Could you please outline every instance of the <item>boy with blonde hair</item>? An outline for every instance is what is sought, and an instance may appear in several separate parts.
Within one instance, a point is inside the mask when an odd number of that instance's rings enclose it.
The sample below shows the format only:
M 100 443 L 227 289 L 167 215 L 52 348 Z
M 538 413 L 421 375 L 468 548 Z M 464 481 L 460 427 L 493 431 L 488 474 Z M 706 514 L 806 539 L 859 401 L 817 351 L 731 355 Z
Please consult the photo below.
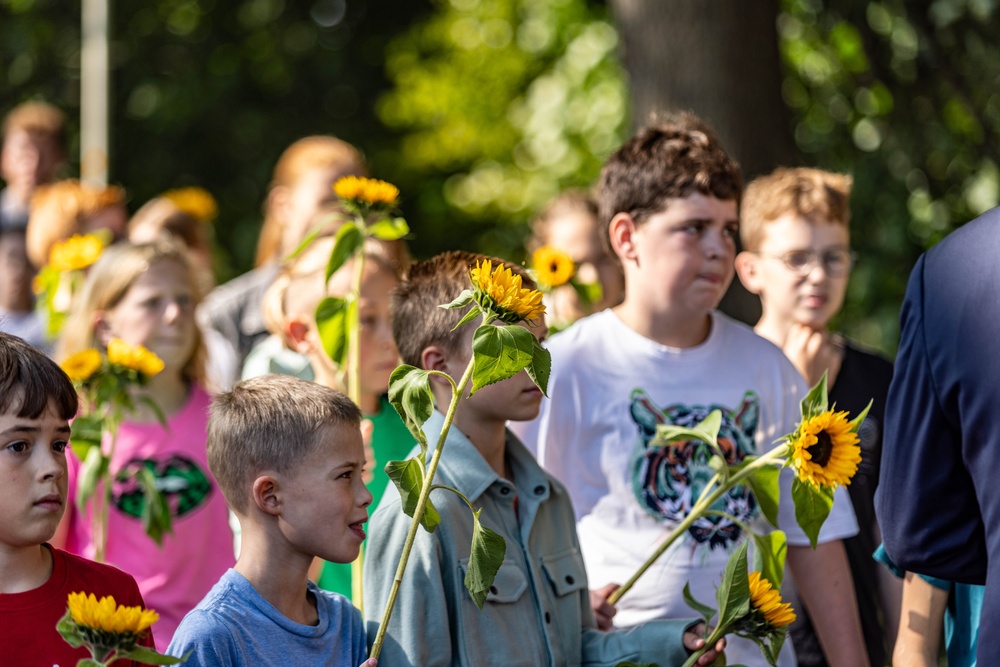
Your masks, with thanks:
M 679 114 L 640 131 L 609 158 L 602 171 L 597 194 L 609 244 L 624 266 L 626 294 L 623 304 L 584 319 L 553 338 L 549 400 L 543 402 L 540 417 L 521 431 L 543 466 L 567 486 L 580 518 L 578 528 L 588 571 L 601 596 L 606 596 L 636 571 L 672 527 L 684 520 L 705 483 L 713 476 L 707 444 L 693 441 L 664 455 L 661 448 L 649 446 L 659 423 L 693 426 L 715 409 L 723 411 L 720 439 L 732 444 L 732 463 L 768 450 L 777 437 L 794 430 L 807 386 L 779 349 L 715 310 L 732 279 L 742 183 L 739 168 L 704 122 L 690 114 Z M 730 553 L 747 538 L 741 526 L 751 522 L 766 530 L 749 490 L 737 486 L 725 498 L 727 516 L 707 516 L 695 523 L 619 602 L 615 622 L 622 626 L 689 613 L 681 593 L 687 581 L 696 599 L 711 600 Z M 790 477 L 783 473 L 779 524 L 788 536 L 788 564 L 805 601 L 826 605 L 821 623 L 833 649 L 834 664 L 854 667 L 866 661 L 841 539 L 858 531 L 844 492 L 821 531 L 816 552 L 794 520 Z M 733 663 L 764 665 L 760 650 L 748 640 L 731 638 L 727 652 Z M 778 664 L 795 664 L 787 644 Z
M 871 555 L 881 541 L 874 510 L 874 494 L 878 480 L 885 401 L 892 376 L 891 362 L 861 349 L 827 328 L 842 306 L 853 261 L 850 245 L 850 176 L 809 168 L 781 168 L 750 183 L 742 199 L 741 236 L 744 251 L 736 258 L 736 268 L 747 290 L 760 296 L 763 314 L 754 331 L 779 346 L 811 385 L 827 371 L 831 403 L 852 414 L 860 413 L 871 399 L 873 404 L 859 433 L 862 461 L 848 491 L 861 531 L 844 542 L 857 596 L 858 610 L 870 664 L 883 665 L 886 657 L 886 639 L 896 635 L 901 591 L 899 582 L 875 563 Z M 809 613 L 800 613 L 791 631 L 800 667 L 827 665 Z
M 381 656 L 392 667 L 483 667 L 498 666 L 564 667 L 580 665 L 612 667 L 624 661 L 681 666 L 690 651 L 703 647 L 704 623 L 659 620 L 624 632 L 599 632 L 589 602 L 587 578 L 576 535 L 572 505 L 561 483 L 541 469 L 521 442 L 505 428 L 508 420 L 529 420 L 537 414 L 541 393 L 524 371 L 506 380 L 486 387 L 460 401 L 434 483 L 454 487 L 482 512 L 481 521 L 504 537 L 507 553 L 481 610 L 463 585 L 464 571 L 468 568 L 473 524 L 466 501 L 449 491 L 434 490 L 431 498 L 442 519 L 433 533 L 418 529 Z M 448 252 L 413 266 L 407 279 L 393 296 L 393 332 L 405 363 L 459 379 L 471 356 L 472 324 L 454 329 L 463 313 L 439 308 L 470 286 L 468 270 L 482 259 L 490 259 L 520 275 L 526 288 L 534 287 L 521 268 L 501 260 L 465 252 Z M 370 637 L 374 638 L 392 588 L 395 571 L 411 521 L 402 511 L 398 491 L 390 487 L 372 518 L 365 572 L 365 609 Z M 443 409 L 451 402 L 450 382 L 434 374 L 430 381 L 438 409 L 423 426 L 429 442 L 436 443 L 444 424 Z M 711 664 L 726 644 L 722 641 L 699 659 L 698 666 Z M 543 318 L 525 327 L 541 339 L 546 330 Z
M 361 412 L 349 399 L 332 389 L 287 376 L 267 375 L 242 382 L 213 401 L 208 430 L 208 461 L 211 470 L 242 527 L 242 549 L 235 567 L 227 572 L 197 607 L 185 616 L 167 651 L 176 656 L 192 651 L 186 665 L 236 666 L 263 665 L 374 665 L 376 661 L 366 661 L 365 633 L 360 614 L 344 596 L 321 590 L 306 577 L 315 556 L 334 562 L 351 562 L 358 555 L 371 496 L 361 479 L 365 460 L 360 429 Z

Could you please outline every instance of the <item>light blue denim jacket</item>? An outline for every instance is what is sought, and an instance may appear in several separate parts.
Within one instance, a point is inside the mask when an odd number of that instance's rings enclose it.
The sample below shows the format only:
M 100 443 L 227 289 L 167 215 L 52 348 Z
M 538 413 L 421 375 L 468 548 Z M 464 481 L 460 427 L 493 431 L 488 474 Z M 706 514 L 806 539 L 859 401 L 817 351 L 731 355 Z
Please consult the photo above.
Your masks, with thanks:
M 521 442 L 508 431 L 506 453 L 514 484 L 496 474 L 471 442 L 453 426 L 449 434 L 434 483 L 454 486 L 482 511 L 480 520 L 507 540 L 505 558 L 482 610 L 477 608 L 464 586 L 474 522 L 467 504 L 450 491 L 437 489 L 430 496 L 442 519 L 434 534 L 418 530 L 379 662 L 389 667 L 514 667 L 613 666 L 622 661 L 653 662 L 663 667 L 680 666 L 687 658 L 681 635 L 694 621 L 655 621 L 624 631 L 602 632 L 597 630 L 589 601 L 588 582 L 575 528 L 574 512 L 567 492 L 561 484 L 542 470 Z M 376 636 L 411 519 L 402 513 L 398 492 L 391 484 L 370 522 L 365 564 L 364 601 L 370 643 Z M 443 425 L 443 416 L 436 411 L 423 428 L 433 446 Z

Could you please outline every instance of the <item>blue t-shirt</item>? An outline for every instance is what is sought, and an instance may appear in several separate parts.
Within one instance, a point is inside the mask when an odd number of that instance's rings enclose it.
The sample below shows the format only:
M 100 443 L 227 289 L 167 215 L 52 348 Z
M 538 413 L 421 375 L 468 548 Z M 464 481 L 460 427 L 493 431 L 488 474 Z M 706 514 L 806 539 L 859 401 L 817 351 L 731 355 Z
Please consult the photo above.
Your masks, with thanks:
M 319 621 L 315 626 L 299 624 L 287 618 L 257 592 L 247 579 L 233 569 L 229 569 L 201 602 L 184 617 L 167 650 L 168 655 L 181 656 L 187 651 L 193 651 L 185 665 L 189 667 L 204 666 L 254 667 L 268 665 L 308 665 L 335 667 L 358 667 L 367 658 L 365 630 L 360 612 L 343 596 L 320 589 L 310 581 L 307 589 L 315 597 Z

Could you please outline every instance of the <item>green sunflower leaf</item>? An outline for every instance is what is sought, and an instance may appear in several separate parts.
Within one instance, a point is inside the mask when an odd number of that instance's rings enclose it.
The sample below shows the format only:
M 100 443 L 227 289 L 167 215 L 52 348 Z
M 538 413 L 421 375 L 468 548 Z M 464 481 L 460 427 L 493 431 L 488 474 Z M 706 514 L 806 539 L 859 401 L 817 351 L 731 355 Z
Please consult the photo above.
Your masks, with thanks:
M 693 596 L 690 590 L 690 585 L 686 581 L 682 594 L 686 604 L 697 612 L 702 617 L 706 624 L 710 624 L 711 620 L 717 613 L 715 609 L 696 600 Z
M 71 612 L 67 609 L 66 613 L 61 617 L 56 626 L 57 631 L 70 646 L 74 648 L 78 648 L 84 644 L 84 638 L 77 629 L 77 625 L 73 622 Z
M 431 389 L 428 371 L 407 365 L 401 365 L 394 370 L 390 376 L 388 392 L 388 399 L 393 406 L 408 429 L 420 445 L 422 450 L 426 452 L 427 442 L 426 437 L 421 428 L 434 412 L 434 397 Z
M 827 374 L 825 370 L 823 375 L 817 384 L 811 388 L 805 397 L 801 401 L 800 407 L 803 420 L 808 419 L 825 411 L 828 409 Z
M 117 659 L 126 660 L 130 660 L 144 664 L 151 665 L 175 665 L 185 662 L 192 652 L 191 649 L 181 657 L 170 656 L 161 654 L 154 650 L 146 647 L 137 646 L 131 650 L 117 654 Z
M 779 477 L 780 469 L 774 466 L 766 465 L 754 471 L 747 479 L 763 515 L 772 526 L 777 527 L 777 521 L 779 501 Z
M 721 426 L 721 411 L 713 410 L 706 418 L 693 427 L 683 427 L 670 424 L 657 425 L 656 434 L 650 444 L 652 446 L 665 446 L 677 442 L 682 442 L 694 439 L 706 442 L 721 456 L 721 452 L 717 442 L 718 433 Z
M 74 453 L 83 462 L 92 448 L 100 448 L 104 423 L 103 418 L 95 413 L 81 415 L 75 418 L 71 425 L 71 436 L 70 440 Z
M 163 493 L 157 488 L 155 476 L 149 468 L 142 466 L 135 478 L 136 482 L 143 494 L 142 520 L 146 534 L 162 547 L 164 536 L 172 532 L 172 516 L 170 507 Z
M 486 386 L 512 377 L 532 364 L 534 357 L 534 346 L 538 343 L 533 334 L 523 327 L 515 325 L 502 326 L 482 325 L 474 333 L 473 344 L 474 365 L 471 394 Z
M 400 493 L 402 509 L 407 516 L 413 517 L 416 509 L 424 481 L 423 468 L 420 462 L 413 457 L 404 461 L 389 461 L 384 468 L 388 476 L 396 486 Z M 429 532 L 433 532 L 440 523 L 441 518 L 439 513 L 433 505 L 431 499 L 428 497 L 424 513 L 421 519 L 421 525 Z
M 347 262 L 347 260 L 363 245 L 364 235 L 354 222 L 345 222 L 337 232 L 333 249 L 326 268 L 325 281 L 329 281 L 330 277 Z
M 754 559 L 754 570 L 761 572 L 761 576 L 769 581 L 775 589 L 780 589 L 783 580 L 784 568 L 787 550 L 786 534 L 782 531 L 776 530 L 768 534 L 762 535 L 750 532 L 755 544 Z
M 541 390 L 543 394 L 547 396 L 547 387 L 551 369 L 551 354 L 532 336 L 534 341 L 533 346 L 532 361 L 526 368 L 527 373 L 532 380 Z
M 576 293 L 581 303 L 588 306 L 599 302 L 603 296 L 603 291 L 599 282 L 590 282 L 586 283 L 580 282 L 575 279 L 571 279 L 570 284 Z
M 811 546 L 815 549 L 819 532 L 829 514 L 833 504 L 833 489 L 828 487 L 817 487 L 796 477 L 793 482 L 792 489 L 792 497 L 795 507 L 795 516 L 798 524 L 810 539 Z
M 385 218 L 375 222 L 367 227 L 369 235 L 380 240 L 393 241 L 400 239 L 407 235 L 410 231 L 405 219 L 396 217 L 398 218 Z
M 109 458 L 103 454 L 102 449 L 98 446 L 90 448 L 81 466 L 75 501 L 78 509 L 85 513 L 86 505 L 96 490 L 99 483 L 106 475 L 109 467 Z
M 737 620 L 748 614 L 750 607 L 750 597 L 748 577 L 747 554 L 749 542 L 745 540 L 742 545 L 730 556 L 725 569 L 722 580 L 716 592 L 719 618 L 718 625 L 727 627 Z
M 850 432 L 857 433 L 860 427 L 870 410 L 873 404 L 873 400 L 870 400 L 862 412 L 857 415 L 854 419 L 849 422 Z
M 463 307 L 473 302 L 474 298 L 474 292 L 466 288 L 458 297 L 448 304 L 442 304 L 438 307 L 445 309 L 454 309 Z
M 315 317 L 318 332 L 325 351 L 333 362 L 343 369 L 346 360 L 347 352 L 350 311 L 354 301 L 335 297 L 326 297 L 317 306 Z
M 480 519 L 481 509 L 473 512 L 474 522 L 474 529 L 468 565 L 464 581 L 466 587 L 476 605 L 481 609 L 503 561 L 506 549 L 505 539 L 492 530 L 482 525 Z

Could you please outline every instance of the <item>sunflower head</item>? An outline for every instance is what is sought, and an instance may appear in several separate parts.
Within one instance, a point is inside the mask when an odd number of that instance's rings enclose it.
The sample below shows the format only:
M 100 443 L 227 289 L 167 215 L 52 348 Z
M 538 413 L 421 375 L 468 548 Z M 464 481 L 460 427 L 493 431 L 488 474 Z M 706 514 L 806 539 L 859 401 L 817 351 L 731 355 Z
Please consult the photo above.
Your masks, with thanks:
M 789 603 L 783 603 L 779 591 L 774 589 L 769 581 L 761 577 L 761 572 L 750 572 L 748 578 L 751 609 L 761 615 L 766 623 L 772 628 L 780 628 L 788 625 L 796 619 L 796 614 Z
M 211 194 L 202 188 L 198 187 L 187 187 L 165 191 L 161 196 L 170 201 L 181 211 L 193 217 L 202 222 L 210 222 L 218 216 L 218 206 Z
M 106 596 L 98 600 L 93 593 L 89 594 L 79 592 L 68 595 L 68 613 L 77 630 L 89 645 L 103 648 L 127 651 L 135 647 L 137 639 L 160 617 L 156 611 L 144 609 L 139 606 L 129 607 L 118 605 L 112 596 Z
M 827 410 L 803 420 L 796 432 L 791 437 L 792 461 L 800 480 L 818 487 L 834 487 L 849 484 L 861 461 L 859 437 L 847 419 L 847 413 Z
M 541 292 L 523 287 L 521 276 L 502 264 L 494 268 L 491 260 L 485 258 L 470 270 L 470 278 L 473 286 L 474 298 L 479 305 L 493 313 L 502 321 L 510 324 L 522 321 L 534 324 L 545 312 Z
M 333 187 L 336 195 L 346 202 L 359 206 L 391 208 L 396 205 L 400 193 L 397 187 L 385 181 L 354 176 L 347 176 L 337 180 Z
M 568 254 L 551 246 L 544 246 L 532 253 L 532 266 L 538 283 L 547 288 L 552 289 L 564 285 L 574 276 L 576 268 L 573 261 Z
M 157 355 L 141 345 L 133 346 L 118 338 L 112 338 L 107 347 L 107 354 L 109 362 L 138 372 L 148 377 L 152 377 L 162 371 L 164 367 L 164 363 Z
M 72 382 L 79 383 L 85 382 L 101 367 L 102 361 L 100 351 L 90 348 L 72 355 L 62 362 L 61 367 Z
M 104 244 L 100 237 L 96 235 L 81 235 L 77 234 L 64 241 L 55 243 L 50 250 L 49 261 L 49 266 L 58 271 L 78 270 L 86 268 L 93 264 L 103 252 Z

